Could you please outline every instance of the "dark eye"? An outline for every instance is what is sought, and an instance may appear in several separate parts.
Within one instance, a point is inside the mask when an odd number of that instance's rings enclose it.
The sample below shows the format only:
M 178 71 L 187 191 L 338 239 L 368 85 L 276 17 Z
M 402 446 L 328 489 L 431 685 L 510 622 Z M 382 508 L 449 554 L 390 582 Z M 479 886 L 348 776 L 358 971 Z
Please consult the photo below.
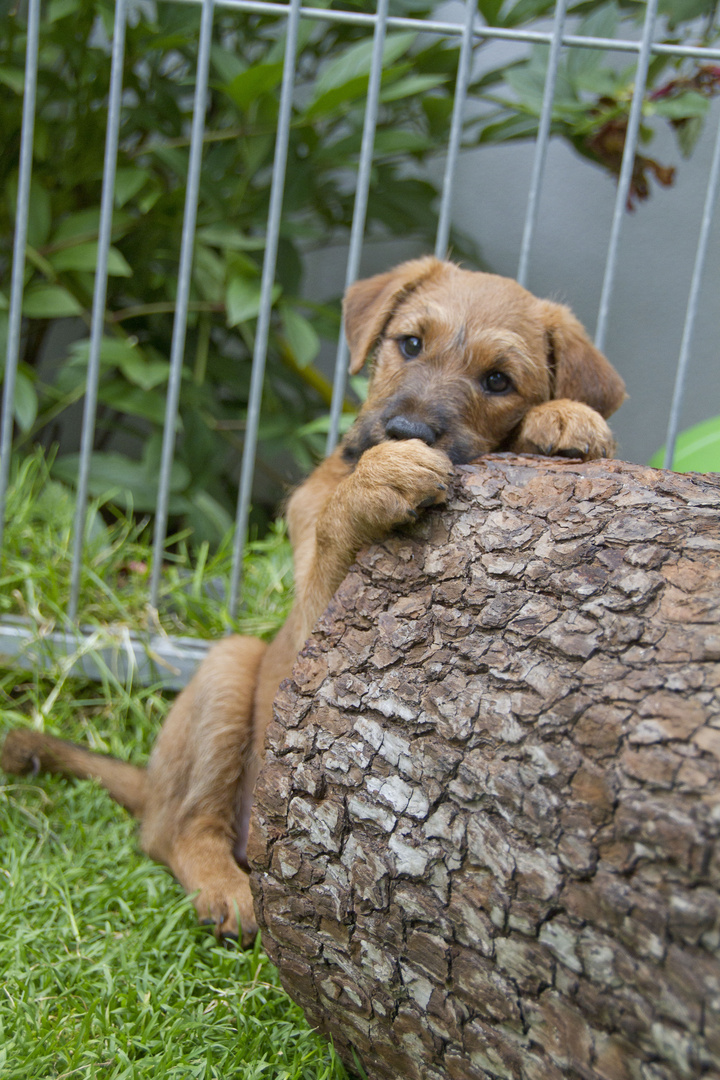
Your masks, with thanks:
M 514 388 L 512 381 L 507 375 L 500 371 L 492 371 L 485 375 L 481 380 L 481 386 L 487 392 L 493 394 L 503 394 Z
M 422 350 L 423 344 L 422 339 L 413 335 L 405 335 L 397 339 L 398 348 L 404 358 L 409 360 L 417 357 Z

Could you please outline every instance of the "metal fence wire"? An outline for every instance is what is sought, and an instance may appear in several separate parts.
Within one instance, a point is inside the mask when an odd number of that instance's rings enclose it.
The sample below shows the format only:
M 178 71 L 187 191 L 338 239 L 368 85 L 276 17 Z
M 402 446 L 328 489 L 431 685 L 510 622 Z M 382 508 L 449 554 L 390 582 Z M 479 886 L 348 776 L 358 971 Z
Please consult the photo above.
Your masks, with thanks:
M 476 47 L 491 39 L 549 46 L 549 56 L 517 272 L 519 283 L 526 284 L 537 222 L 561 54 L 567 46 L 634 56 L 634 88 L 610 232 L 595 334 L 596 345 L 603 349 L 611 312 L 619 243 L 632 178 L 649 67 L 653 56 L 686 57 L 709 63 L 720 61 L 720 49 L 655 41 L 658 0 L 648 0 L 639 39 L 594 37 L 566 31 L 567 0 L 557 2 L 551 24 L 539 29 L 515 29 L 483 25 L 475 0 L 465 0 L 464 15 L 458 20 L 390 16 L 387 0 L 379 0 L 373 13 L 301 6 L 300 0 L 287 3 L 246 0 L 158 0 L 162 3 L 182 2 L 199 6 L 199 37 L 192 126 L 155 525 L 150 602 L 157 607 L 167 530 L 170 484 L 184 353 L 207 102 L 209 66 L 215 8 L 274 17 L 285 22 L 284 61 L 245 439 L 238 499 L 229 604 L 233 613 L 239 604 L 243 552 L 247 530 L 282 213 L 301 20 L 343 23 L 363 28 L 372 36 L 372 56 L 345 278 L 346 287 L 358 278 L 371 176 L 386 32 L 392 30 L 412 31 L 454 43 L 458 58 L 452 117 L 448 135 L 435 253 L 441 257 L 447 252 L 470 76 Z M 115 0 L 110 82 L 100 218 L 78 480 L 68 624 L 76 623 L 88 500 L 88 481 L 93 448 L 112 225 L 115 178 L 122 107 L 125 34 L 131 0 Z M 28 0 L 27 40 L 20 160 L 0 438 L 0 551 L 1 555 L 13 432 L 13 409 L 22 331 L 22 311 L 38 63 L 40 0 Z M 719 127 L 709 173 L 666 438 L 666 468 L 672 464 L 720 173 L 720 131 Z M 159 636 L 143 643 L 130 637 L 105 650 L 115 664 L 130 663 L 139 679 L 159 679 L 170 686 L 183 686 L 206 647 L 203 642 Z M 19 666 L 42 666 L 46 653 L 38 649 L 33 630 L 8 618 L 0 624 L 0 653 L 14 656 Z M 345 391 L 348 349 L 341 333 L 337 348 L 327 450 L 335 446 Z M 78 655 L 78 632 L 57 631 L 45 637 L 45 648 L 57 654 Z M 96 674 L 90 650 L 80 663 L 86 674 Z

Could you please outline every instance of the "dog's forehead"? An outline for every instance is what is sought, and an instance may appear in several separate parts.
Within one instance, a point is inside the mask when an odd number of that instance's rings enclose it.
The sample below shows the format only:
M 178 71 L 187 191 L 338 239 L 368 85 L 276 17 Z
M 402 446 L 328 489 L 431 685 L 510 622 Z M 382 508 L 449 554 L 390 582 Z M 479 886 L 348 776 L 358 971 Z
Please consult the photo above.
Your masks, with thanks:
M 514 280 L 493 274 L 468 271 L 445 263 L 442 273 L 429 277 L 405 298 L 397 313 L 436 319 L 454 326 L 464 325 L 469 332 L 483 330 L 491 327 L 525 334 L 540 329 L 539 306 L 537 299 Z

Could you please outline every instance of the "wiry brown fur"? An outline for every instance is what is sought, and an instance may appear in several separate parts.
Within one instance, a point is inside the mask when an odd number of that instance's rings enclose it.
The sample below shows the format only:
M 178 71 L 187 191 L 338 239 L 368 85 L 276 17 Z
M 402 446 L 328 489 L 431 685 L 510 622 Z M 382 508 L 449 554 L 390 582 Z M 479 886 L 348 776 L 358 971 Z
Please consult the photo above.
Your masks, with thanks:
M 374 363 L 368 398 L 346 439 L 290 497 L 287 515 L 295 562 L 296 601 L 289 618 L 270 647 L 253 638 L 233 636 L 215 645 L 169 713 L 145 771 L 36 732 L 16 731 L 7 735 L 1 767 L 14 774 L 43 769 L 99 779 L 116 799 L 140 818 L 142 849 L 168 866 L 187 890 L 199 893 L 194 901 L 200 917 L 213 923 L 220 936 L 240 933 L 247 943 L 256 931 L 247 877 L 243 869 L 252 791 L 263 754 L 264 735 L 279 682 L 290 673 L 296 655 L 360 549 L 414 518 L 421 509 L 443 501 L 452 467 L 498 449 L 592 458 L 611 454 L 615 445 L 605 420 L 624 399 L 624 384 L 565 306 L 537 299 L 510 279 L 465 271 L 452 264 L 425 257 L 354 285 L 346 296 L 344 311 L 353 372 L 372 354 Z M 502 393 L 488 390 L 487 375 L 500 373 L 512 381 Z M 422 341 L 417 357 L 404 358 L 400 345 L 410 335 Z

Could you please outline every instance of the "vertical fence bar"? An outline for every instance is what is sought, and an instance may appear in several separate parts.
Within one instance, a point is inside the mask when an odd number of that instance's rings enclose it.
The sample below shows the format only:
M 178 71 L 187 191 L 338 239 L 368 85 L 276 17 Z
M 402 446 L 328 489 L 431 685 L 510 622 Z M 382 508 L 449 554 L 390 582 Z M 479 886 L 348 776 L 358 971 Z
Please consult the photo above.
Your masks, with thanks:
M 352 225 L 345 281 L 345 291 L 357 279 L 364 234 L 381 83 L 382 75 L 382 64 L 388 13 L 388 0 L 379 0 L 377 7 L 370 75 L 364 122 Z M 328 455 L 335 447 L 338 440 L 339 428 L 347 378 L 348 351 L 343 328 L 341 327 L 335 362 L 333 392 L 326 448 Z
M 288 14 L 282 83 L 266 239 L 261 284 L 260 306 L 255 336 L 252 371 L 237 510 L 230 585 L 229 612 L 233 618 L 237 610 L 242 577 L 242 564 L 247 532 L 252 488 L 272 303 L 272 291 L 274 283 L 288 152 L 300 10 L 300 0 L 291 0 Z
M 558 0 L 556 7 L 540 118 L 536 145 L 517 276 L 518 281 L 523 287 L 527 285 L 530 252 L 538 215 L 540 191 L 544 174 L 551 125 L 553 104 L 561 51 L 567 4 L 567 0 Z
M 466 0 L 465 17 L 458 64 L 450 134 L 443 181 L 441 204 L 436 237 L 435 254 L 438 259 L 447 257 L 451 220 L 451 214 L 457 163 L 462 133 L 462 126 L 473 51 L 473 30 L 477 6 L 476 0 Z
M 719 123 L 708 182 L 699 238 L 688 301 L 665 445 L 664 468 L 671 469 L 673 464 L 680 417 L 697 311 L 714 210 L 720 178 L 720 123 Z
M 38 58 L 40 0 L 29 0 L 28 13 L 22 125 L 11 287 L 8 333 L 4 379 L 1 432 L 0 437 L 0 558 L 3 544 L 6 500 L 12 442 L 16 377 L 20 350 L 24 274 L 32 165 Z
M 171 475 L 175 445 L 175 431 L 184 357 L 188 304 L 192 268 L 195 230 L 204 135 L 210 53 L 214 10 L 214 0 L 203 0 L 195 88 L 190 150 L 178 277 L 178 288 L 171 346 L 170 371 L 163 438 L 153 551 L 150 604 L 157 609 L 168 515 Z
M 600 351 L 604 348 L 610 304 L 614 280 L 621 227 L 624 215 L 633 171 L 644 97 L 657 11 L 658 0 L 648 0 L 636 71 L 634 92 L 629 115 L 622 161 L 616 196 L 605 272 L 601 295 L 595 338 L 595 344 Z
M 87 515 L 87 496 L 91 456 L 94 440 L 101 348 L 104 328 L 107 287 L 107 264 L 111 240 L 114 191 L 120 123 L 126 20 L 125 0 L 116 0 L 112 47 L 112 54 L 99 229 L 91 324 L 91 335 L 85 396 L 74 524 L 73 548 L 68 616 L 72 622 L 76 618 L 80 593 L 81 570 Z

